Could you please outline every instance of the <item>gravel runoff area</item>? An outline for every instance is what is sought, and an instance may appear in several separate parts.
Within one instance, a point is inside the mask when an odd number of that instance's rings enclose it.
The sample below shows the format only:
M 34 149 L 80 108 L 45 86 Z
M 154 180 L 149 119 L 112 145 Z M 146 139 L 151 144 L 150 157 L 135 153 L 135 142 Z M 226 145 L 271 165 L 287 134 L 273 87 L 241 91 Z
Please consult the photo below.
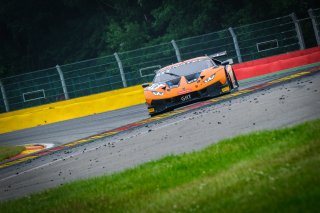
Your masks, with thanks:
M 0 171 L 0 200 L 15 198 L 63 184 L 70 181 L 116 172 L 132 167 L 145 162 L 158 159 L 166 155 L 195 151 L 217 142 L 222 139 L 245 133 L 266 129 L 274 129 L 288 126 L 308 120 L 320 118 L 320 73 L 298 79 L 248 95 L 196 110 L 161 121 L 156 122 L 134 130 L 122 133 L 113 137 L 100 140 L 48 156 L 37 159 L 29 163 L 25 163 L 4 169 Z

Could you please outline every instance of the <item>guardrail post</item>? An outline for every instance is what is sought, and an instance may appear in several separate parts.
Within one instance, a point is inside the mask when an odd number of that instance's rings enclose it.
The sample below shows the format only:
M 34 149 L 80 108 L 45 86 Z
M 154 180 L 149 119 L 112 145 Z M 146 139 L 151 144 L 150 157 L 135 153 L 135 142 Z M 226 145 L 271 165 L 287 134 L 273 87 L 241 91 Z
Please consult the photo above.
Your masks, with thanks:
M 235 33 L 234 32 L 233 28 L 231 27 L 228 28 L 231 35 L 232 35 L 233 41 L 237 56 L 238 60 L 238 63 L 241 63 L 242 61 L 242 59 L 239 46 L 237 37 Z
M 118 64 L 118 65 L 120 72 L 123 85 L 123 87 L 127 87 L 126 79 L 125 76 L 121 60 L 120 59 L 118 54 L 116 53 L 114 53 L 114 55 Z
M 6 95 L 6 93 L 2 82 L 0 79 L 0 86 L 1 92 L 3 99 L 5 107 L 6 112 L 9 112 L 10 110 L 8 102 Z
M 320 37 L 319 33 L 320 35 L 318 24 L 317 26 L 317 22 L 312 9 L 310 8 L 308 11 L 310 18 L 311 18 L 314 31 L 318 47 L 319 45 L 320 47 Z
M 56 68 L 58 72 L 61 82 L 65 98 L 66 101 L 67 99 L 68 101 L 69 97 L 65 81 L 63 73 L 59 65 L 56 65 Z
M 305 49 L 305 45 L 303 37 L 301 28 L 299 23 L 299 19 L 298 21 L 297 18 L 295 14 L 296 13 L 293 13 L 290 15 L 295 25 L 295 28 L 299 42 L 300 50 L 301 50 Z
M 175 41 L 173 39 L 171 42 L 175 50 L 176 55 L 178 63 L 179 62 L 183 61 L 181 60 L 181 56 L 180 51 Z

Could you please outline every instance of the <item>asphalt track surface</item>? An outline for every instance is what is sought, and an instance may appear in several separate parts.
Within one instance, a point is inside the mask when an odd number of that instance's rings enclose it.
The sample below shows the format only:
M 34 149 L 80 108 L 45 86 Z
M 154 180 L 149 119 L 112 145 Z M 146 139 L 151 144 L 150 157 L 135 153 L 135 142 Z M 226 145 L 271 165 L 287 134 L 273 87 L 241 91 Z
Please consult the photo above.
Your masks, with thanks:
M 121 126 L 135 122 L 149 117 L 145 103 L 127 108 L 99 114 L 84 117 L 42 126 L 21 130 L 8 133 L 0 134 L 0 145 L 17 145 L 41 143 L 53 144 L 56 146 L 80 139 L 105 131 L 111 130 Z M 240 89 L 244 89 L 253 86 L 294 73 L 299 71 L 294 71 L 289 73 L 275 73 L 269 76 L 264 77 L 251 80 L 250 81 L 240 82 Z
M 246 95 L 228 100 L 148 124 L 141 127 L 90 143 L 58 152 L 27 162 L 5 168 L 0 171 L 0 201 L 23 196 L 66 183 L 71 181 L 120 171 L 149 161 L 158 159 L 169 154 L 177 154 L 201 149 L 224 138 L 259 130 L 285 127 L 308 120 L 320 118 L 320 72 L 300 78 Z M 129 108 L 73 120 L 1 135 L 1 144 L 38 143 L 50 143 L 61 144 L 93 134 L 147 118 L 145 105 L 140 105 Z M 281 76 L 274 75 L 266 78 L 261 78 L 253 81 L 240 83 L 240 87 L 244 88 L 259 84 Z

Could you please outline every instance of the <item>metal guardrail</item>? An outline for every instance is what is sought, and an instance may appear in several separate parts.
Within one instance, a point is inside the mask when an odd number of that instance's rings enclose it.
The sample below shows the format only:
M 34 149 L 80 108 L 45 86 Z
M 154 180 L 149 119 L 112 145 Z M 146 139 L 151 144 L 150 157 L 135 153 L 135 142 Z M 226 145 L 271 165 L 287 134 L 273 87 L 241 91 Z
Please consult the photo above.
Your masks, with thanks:
M 224 30 L 182 39 L 129 51 L 115 53 L 111 55 L 53 67 L 46 69 L 0 79 L 0 86 L 1 91 L 0 100 L 0 112 L 20 109 L 88 95 L 108 91 L 151 81 L 153 78 L 155 70 L 173 63 L 202 55 L 209 55 L 219 52 L 226 51 L 227 53 L 222 59 L 232 58 L 237 63 L 288 52 L 296 50 L 303 49 L 307 46 L 311 46 L 320 45 L 320 34 L 319 30 L 320 16 L 320 8 L 318 9 L 310 9 L 308 18 L 298 20 L 294 14 L 238 27 L 230 27 Z M 311 44 L 307 43 L 312 40 L 316 41 Z

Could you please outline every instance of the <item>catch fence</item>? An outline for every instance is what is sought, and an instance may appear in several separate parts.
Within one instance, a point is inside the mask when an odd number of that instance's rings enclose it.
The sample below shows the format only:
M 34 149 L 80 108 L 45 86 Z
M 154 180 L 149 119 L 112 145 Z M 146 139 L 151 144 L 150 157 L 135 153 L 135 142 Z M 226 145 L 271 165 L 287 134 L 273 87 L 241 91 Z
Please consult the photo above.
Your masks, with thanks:
M 19 75 L 4 78 L 0 80 L 0 87 L 1 91 L 0 100 L 0 112 L 10 111 L 54 102 L 108 91 L 152 81 L 155 71 L 167 65 L 175 63 L 179 61 L 205 55 L 210 55 L 219 52 L 226 51 L 226 55 L 221 57 L 221 60 L 232 58 L 235 63 L 243 62 L 320 45 L 320 41 L 319 37 L 320 9 L 311 9 L 308 11 L 309 17 L 299 20 L 293 14 L 239 27 L 230 27 L 227 29 L 202 35 L 186 38 L 130 51 L 115 53 L 112 55 L 53 67 Z

